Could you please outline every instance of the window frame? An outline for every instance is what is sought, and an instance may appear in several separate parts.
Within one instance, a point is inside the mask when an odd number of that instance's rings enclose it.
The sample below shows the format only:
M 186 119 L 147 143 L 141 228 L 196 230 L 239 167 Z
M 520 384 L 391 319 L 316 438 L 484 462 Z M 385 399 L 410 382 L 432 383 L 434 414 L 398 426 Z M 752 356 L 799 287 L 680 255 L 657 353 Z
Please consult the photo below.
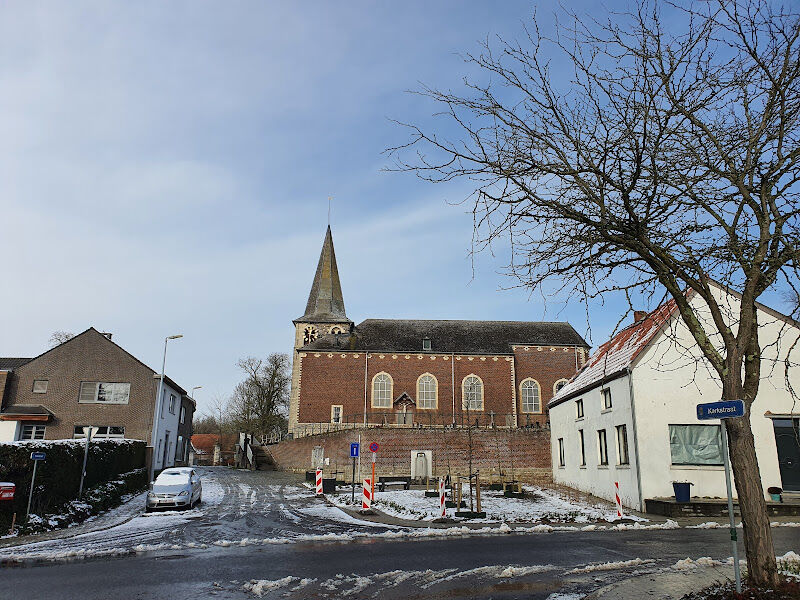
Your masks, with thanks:
M 343 420 L 343 405 L 340 404 L 336 405 L 331 405 L 331 413 L 330 418 L 331 418 L 330 422 L 333 424 L 342 424 Z M 335 420 L 334 413 L 337 408 L 339 409 L 338 420 Z
M 668 423 L 668 440 L 670 448 L 670 467 L 676 467 L 680 468 L 685 467 L 724 467 L 724 458 L 723 453 L 721 424 L 710 424 L 694 423 L 690 424 L 680 423 Z M 718 463 L 704 462 L 706 463 L 687 463 L 681 462 L 677 463 L 673 462 L 672 449 L 672 427 L 712 427 L 717 429 L 719 442 L 720 458 Z
M 565 458 L 565 454 L 564 437 L 558 439 L 559 463 L 559 467 L 564 468 L 566 465 Z
M 584 405 L 583 400 L 583 398 L 576 399 L 575 405 L 576 409 L 576 420 L 583 419 L 585 414 L 584 409 Z
M 381 371 L 373 376 L 371 383 L 371 407 L 381 409 L 392 409 L 393 393 L 393 379 L 391 375 L 385 371 Z M 388 404 L 384 406 L 382 405 L 376 405 L 375 400 L 375 384 L 378 377 L 384 375 L 388 378 L 389 383 L 388 392 Z
M 131 382 L 125 382 L 89 381 L 81 381 L 79 385 L 79 391 L 78 404 L 127 405 L 130 403 Z M 127 386 L 125 389 L 125 401 L 103 401 L 99 400 L 101 390 L 101 386 L 115 386 L 112 390 L 110 393 L 112 398 L 116 397 L 118 392 L 116 386 Z M 94 390 L 93 400 L 84 400 L 84 386 L 93 386 Z
M 99 431 L 92 436 L 92 440 L 101 439 L 125 439 L 125 426 L 115 426 L 103 425 L 101 426 L 97 426 Z M 73 434 L 72 439 L 86 439 L 82 429 L 85 425 L 75 425 L 73 428 Z M 121 430 L 121 432 L 111 433 L 111 429 L 116 429 Z
M 630 465 L 629 446 L 627 436 L 627 424 L 621 424 L 614 427 L 616 431 L 617 455 L 617 465 L 621 466 Z
M 439 392 L 438 379 L 431 373 L 427 372 L 420 375 L 417 379 L 416 385 L 417 397 L 416 408 L 420 410 L 438 410 L 438 390 Z M 420 386 L 421 380 L 426 377 L 430 377 L 433 381 L 433 406 L 424 406 L 422 402 L 422 395 Z
M 462 395 L 462 411 L 467 412 L 483 412 L 485 405 L 485 399 L 484 395 L 485 391 L 485 387 L 482 378 L 473 373 L 471 373 L 463 378 L 461 383 Z M 471 378 L 476 378 L 480 385 L 480 408 L 474 408 L 467 405 L 468 401 L 466 395 L 466 381 Z
M 564 384 L 560 387 L 562 387 L 568 383 L 569 383 L 569 379 L 561 378 L 556 381 L 553 385 L 553 395 L 555 395 L 560 391 L 559 384 Z
M 46 394 L 49 386 L 49 379 L 34 379 L 32 386 L 32 394 Z M 37 390 L 37 384 L 44 384 L 44 389 Z
M 174 415 L 176 412 L 177 397 L 174 393 L 170 393 L 169 404 L 169 413 Z
M 606 387 L 601 389 L 601 394 L 603 401 L 603 410 L 610 410 L 613 408 L 612 395 L 610 388 Z
M 598 447 L 598 460 L 599 458 L 598 466 L 609 466 L 607 438 L 607 429 L 597 429 Z
M 529 377 L 520 382 L 519 390 L 520 396 L 520 412 L 523 414 L 543 414 L 543 407 L 541 386 L 537 380 Z M 525 395 L 523 390 L 526 383 L 530 383 L 533 384 L 533 389 L 537 390 L 538 398 L 538 410 L 525 410 Z
M 579 466 L 584 467 L 586 466 L 585 439 L 584 429 L 579 429 L 578 432 L 579 439 L 580 461 Z
M 21 424 L 19 441 L 32 441 L 45 439 L 46 431 L 46 425 L 34 423 L 35 424 Z M 31 437 L 24 437 L 27 428 L 31 433 Z

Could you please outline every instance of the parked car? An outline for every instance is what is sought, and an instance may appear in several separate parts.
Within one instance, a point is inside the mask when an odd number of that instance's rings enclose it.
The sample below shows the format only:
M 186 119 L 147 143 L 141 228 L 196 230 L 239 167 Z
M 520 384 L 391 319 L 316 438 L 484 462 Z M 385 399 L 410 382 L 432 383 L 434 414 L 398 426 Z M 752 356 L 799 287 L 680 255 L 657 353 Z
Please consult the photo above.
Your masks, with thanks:
M 202 501 L 202 485 L 200 477 L 194 469 L 187 467 L 167 468 L 159 474 L 147 495 L 146 506 L 146 512 L 162 508 L 191 508 Z

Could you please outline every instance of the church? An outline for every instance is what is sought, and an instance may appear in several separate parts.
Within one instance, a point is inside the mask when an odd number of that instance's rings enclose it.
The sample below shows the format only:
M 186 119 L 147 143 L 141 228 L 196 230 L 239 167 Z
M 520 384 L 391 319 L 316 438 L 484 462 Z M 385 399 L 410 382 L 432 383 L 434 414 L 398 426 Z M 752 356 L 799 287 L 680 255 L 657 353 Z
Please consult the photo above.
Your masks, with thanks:
M 304 315 L 294 320 L 295 334 L 288 432 L 295 438 L 323 431 L 357 427 L 463 427 L 469 424 L 484 427 L 543 427 L 548 423 L 547 402 L 586 362 L 589 345 L 567 322 L 367 319 L 356 325 L 346 314 L 331 230 L 328 226 Z

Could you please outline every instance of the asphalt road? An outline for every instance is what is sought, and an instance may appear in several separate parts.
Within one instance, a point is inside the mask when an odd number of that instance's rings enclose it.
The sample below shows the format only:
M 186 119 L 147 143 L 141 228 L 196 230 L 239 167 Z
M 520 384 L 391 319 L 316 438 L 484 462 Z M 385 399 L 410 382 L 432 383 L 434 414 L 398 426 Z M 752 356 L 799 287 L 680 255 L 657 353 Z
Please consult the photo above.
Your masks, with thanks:
M 385 528 L 361 525 L 296 488 L 296 479 L 285 475 L 222 471 L 206 474 L 208 503 L 192 513 L 135 517 L 115 526 L 69 538 L 0 550 L 0 561 L 12 554 L 39 558 L 60 550 L 130 548 L 132 544 L 150 544 L 157 549 L 121 556 L 41 563 L 35 561 L 9 562 L 0 571 L 0 599 L 53 599 L 247 598 L 333 598 L 495 598 L 576 599 L 601 586 L 636 573 L 672 567 L 681 558 L 708 556 L 723 560 L 731 554 L 726 529 L 693 529 L 613 531 L 580 531 L 423 539 L 349 538 L 354 531 L 385 532 Z M 800 528 L 773 529 L 778 553 L 800 548 Z M 214 545 L 222 540 L 240 540 L 246 537 L 285 539 L 293 543 L 254 543 L 250 545 Z M 592 570 L 592 564 L 637 559 L 644 562 L 609 570 Z M 296 541 L 309 533 L 332 534 L 329 541 Z

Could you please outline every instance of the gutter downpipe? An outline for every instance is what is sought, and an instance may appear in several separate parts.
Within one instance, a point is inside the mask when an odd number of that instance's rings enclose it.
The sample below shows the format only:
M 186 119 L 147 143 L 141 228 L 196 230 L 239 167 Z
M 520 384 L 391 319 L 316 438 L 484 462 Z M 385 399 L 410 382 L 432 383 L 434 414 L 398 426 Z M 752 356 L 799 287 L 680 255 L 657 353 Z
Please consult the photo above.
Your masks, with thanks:
M 634 392 L 632 380 L 632 370 L 629 365 L 626 369 L 629 385 L 629 396 L 631 408 L 633 427 L 633 439 L 636 456 L 636 472 L 639 501 L 639 512 L 645 512 L 644 501 L 642 493 L 640 454 L 638 440 L 638 433 L 634 397 Z

